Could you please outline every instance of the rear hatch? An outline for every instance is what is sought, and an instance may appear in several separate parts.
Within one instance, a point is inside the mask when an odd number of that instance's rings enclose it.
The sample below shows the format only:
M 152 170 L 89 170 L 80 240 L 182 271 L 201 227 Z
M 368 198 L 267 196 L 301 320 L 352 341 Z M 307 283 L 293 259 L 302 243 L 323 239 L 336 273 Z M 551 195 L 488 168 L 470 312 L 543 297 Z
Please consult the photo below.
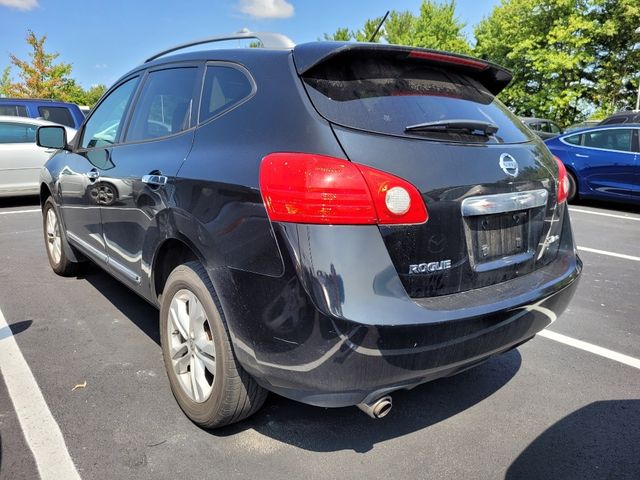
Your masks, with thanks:
M 348 159 L 401 177 L 417 187 L 428 209 L 429 220 L 421 225 L 380 226 L 380 230 L 394 265 L 409 295 L 418 298 L 456 293 L 505 281 L 529 273 L 553 260 L 557 254 L 563 209 L 558 209 L 556 200 L 558 168 L 547 148 L 494 96 L 507 85 L 511 78 L 509 71 L 480 60 L 434 51 L 404 47 L 321 42 L 297 46 L 294 50 L 294 61 L 309 97 L 318 112 L 329 121 Z

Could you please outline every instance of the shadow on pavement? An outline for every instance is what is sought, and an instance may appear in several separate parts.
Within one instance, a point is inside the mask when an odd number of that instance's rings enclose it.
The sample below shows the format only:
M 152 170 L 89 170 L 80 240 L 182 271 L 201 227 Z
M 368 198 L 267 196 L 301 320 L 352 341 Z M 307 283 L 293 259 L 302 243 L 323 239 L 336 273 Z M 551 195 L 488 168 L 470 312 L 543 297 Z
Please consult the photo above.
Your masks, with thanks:
M 82 273 L 77 277 L 87 281 L 101 294 L 115 306 L 124 316 L 130 320 L 142 331 L 157 344 L 160 345 L 160 336 L 158 322 L 158 310 L 130 290 L 94 264 L 87 262 L 83 267 Z
M 602 201 L 603 200 L 580 199 L 582 200 L 575 201 L 570 204 L 571 207 L 588 207 L 600 209 L 615 210 L 613 211 L 633 213 L 640 214 L 640 205 L 624 202 Z
M 377 444 L 421 430 L 458 414 L 487 398 L 505 385 L 520 370 L 521 356 L 517 350 L 512 350 L 477 367 L 454 377 L 442 379 L 423 385 L 409 391 L 401 391 L 393 394 L 394 407 L 387 417 L 375 421 L 354 407 L 330 409 L 309 406 L 271 394 L 262 410 L 245 422 L 209 433 L 218 436 L 229 436 L 248 429 L 252 429 L 272 439 L 310 451 L 325 452 L 348 450 L 367 452 Z
M 640 400 L 611 400 L 592 403 L 563 418 L 544 432 L 525 449 L 507 470 L 506 480 L 525 479 L 640 479 Z
M 39 206 L 39 196 L 25 196 L 23 197 L 12 197 L 0 198 L 0 208 L 6 208 L 26 206 L 32 207 L 33 206 Z
M 6 327 L 0 328 L 0 341 L 12 335 L 16 335 L 24 331 L 30 327 L 33 322 L 32 320 L 27 320 L 23 321 L 16 322 Z
M 454 377 L 437 380 L 418 387 L 410 391 L 401 391 L 393 394 L 394 408 L 388 416 L 379 420 L 373 420 L 354 407 L 331 409 L 308 406 L 271 393 L 263 409 L 248 420 L 229 427 L 208 432 L 216 436 L 230 436 L 245 430 L 252 429 L 268 437 L 309 451 L 324 452 L 346 450 L 365 452 L 371 450 L 375 444 L 423 429 L 456 415 L 490 396 L 504 386 L 518 371 L 521 365 L 521 356 L 517 350 L 513 350 Z M 117 281 L 94 265 L 87 265 L 85 272 L 81 276 L 106 298 L 124 315 L 159 345 L 158 314 L 157 310 Z

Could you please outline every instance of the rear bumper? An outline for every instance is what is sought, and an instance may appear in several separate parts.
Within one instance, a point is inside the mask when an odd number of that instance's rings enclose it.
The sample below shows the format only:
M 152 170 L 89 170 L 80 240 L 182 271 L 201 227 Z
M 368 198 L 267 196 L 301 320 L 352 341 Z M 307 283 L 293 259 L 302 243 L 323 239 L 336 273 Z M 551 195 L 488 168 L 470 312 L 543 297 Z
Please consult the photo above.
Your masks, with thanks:
M 390 392 L 454 374 L 523 343 L 554 321 L 565 309 L 574 294 L 582 265 L 574 250 L 570 227 L 567 220 L 557 259 L 545 267 L 519 278 L 488 287 L 446 296 L 423 299 L 410 299 L 403 288 L 378 233 L 366 227 L 335 227 L 281 224 L 277 230 L 285 265 L 285 276 L 278 279 L 255 278 L 252 274 L 236 271 L 234 282 L 243 298 L 253 293 L 245 311 L 258 321 L 252 327 L 245 322 L 230 322 L 236 353 L 243 366 L 266 388 L 284 396 L 309 404 L 327 407 L 348 406 L 371 400 Z

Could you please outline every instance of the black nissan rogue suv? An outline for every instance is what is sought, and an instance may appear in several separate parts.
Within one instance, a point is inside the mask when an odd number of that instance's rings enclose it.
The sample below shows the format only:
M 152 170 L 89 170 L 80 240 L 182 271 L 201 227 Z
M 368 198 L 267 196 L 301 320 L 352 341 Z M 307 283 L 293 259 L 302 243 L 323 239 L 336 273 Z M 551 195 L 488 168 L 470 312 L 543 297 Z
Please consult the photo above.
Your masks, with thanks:
M 297 45 L 279 34 L 244 33 L 205 40 L 256 37 L 265 48 L 223 49 L 166 55 L 199 42 L 185 44 L 157 54 L 121 78 L 92 111 L 70 145 L 61 127 L 40 127 L 39 145 L 60 149 L 42 169 L 41 184 L 44 235 L 50 264 L 58 275 L 71 275 L 82 260 L 90 259 L 160 310 L 161 346 L 172 390 L 183 411 L 200 426 L 217 427 L 244 419 L 260 408 L 268 391 L 323 408 L 357 405 L 373 417 L 385 416 L 391 407 L 390 393 L 459 372 L 524 343 L 551 323 L 568 306 L 582 268 L 574 246 L 567 205 L 567 181 L 564 166 L 494 97 L 512 80 L 509 71 L 485 61 L 445 52 L 390 45 L 324 42 Z

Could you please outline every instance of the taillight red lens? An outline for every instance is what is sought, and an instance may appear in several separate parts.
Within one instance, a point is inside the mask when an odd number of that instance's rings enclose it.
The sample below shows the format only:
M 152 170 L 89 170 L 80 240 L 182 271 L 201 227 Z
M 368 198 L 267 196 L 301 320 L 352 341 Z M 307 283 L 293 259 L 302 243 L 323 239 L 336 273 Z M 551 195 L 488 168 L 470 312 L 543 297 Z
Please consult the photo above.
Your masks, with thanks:
M 554 158 L 558 166 L 557 192 L 557 199 L 558 205 L 566 200 L 568 196 L 569 186 L 569 182 L 567 174 L 566 168 L 562 162 L 558 157 L 554 156 Z
M 484 70 L 490 67 L 488 64 L 479 60 L 470 59 L 442 53 L 418 51 L 411 51 L 408 56 L 410 58 L 419 58 L 439 62 L 459 65 L 479 70 Z
M 321 155 L 298 153 L 273 153 L 263 158 L 260 169 L 260 187 L 269 218 L 273 221 L 320 224 L 405 224 L 424 223 L 428 218 L 427 210 L 417 189 L 406 181 L 387 173 L 345 160 Z

